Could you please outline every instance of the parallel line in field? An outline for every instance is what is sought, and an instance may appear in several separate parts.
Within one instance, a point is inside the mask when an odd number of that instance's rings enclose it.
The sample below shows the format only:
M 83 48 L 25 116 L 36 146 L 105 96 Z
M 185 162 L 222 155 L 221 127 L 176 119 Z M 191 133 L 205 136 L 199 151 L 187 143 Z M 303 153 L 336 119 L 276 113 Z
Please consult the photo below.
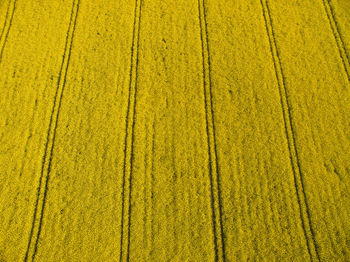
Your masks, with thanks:
M 68 28 L 63 56 L 58 78 L 56 92 L 54 98 L 53 106 L 50 118 L 45 147 L 42 163 L 41 173 L 37 190 L 37 197 L 34 210 L 32 225 L 27 248 L 25 255 L 24 262 L 29 260 L 31 250 L 32 252 L 31 258 L 33 262 L 36 254 L 41 231 L 48 188 L 48 182 L 49 182 L 54 145 L 60 110 L 68 70 L 71 53 L 72 45 L 76 24 L 80 0 L 73 0 L 73 3 L 70 20 Z M 34 231 L 37 231 L 35 235 Z M 39 218 L 37 219 L 38 214 Z
M 10 8 L 12 0 L 9 0 L 7 10 L 6 12 L 4 25 L 1 32 L 0 39 L 0 63 L 1 63 L 3 52 L 3 51 L 5 47 L 12 23 L 16 7 L 16 0 L 13 0 L 12 6 L 11 16 L 10 13 Z M 6 34 L 5 32 L 6 30 Z
M 136 110 L 137 73 L 139 56 L 139 48 L 140 28 L 142 0 L 135 0 L 135 6 L 134 15 L 133 32 L 131 50 L 129 81 L 129 87 L 128 102 L 125 123 L 125 125 L 124 159 L 122 189 L 122 200 L 121 223 L 120 253 L 120 261 L 123 261 L 124 256 L 126 261 L 129 261 L 130 253 L 130 238 L 131 206 L 132 182 L 132 177 L 133 159 L 134 155 L 133 151 L 134 145 L 134 137 Z M 128 181 L 128 185 L 126 185 L 126 181 Z
M 318 260 L 320 260 L 317 246 L 311 221 L 309 207 L 304 187 L 304 180 L 300 165 L 300 162 L 296 145 L 295 134 L 292 116 L 290 110 L 290 105 L 289 98 L 286 87 L 286 83 L 284 74 L 274 32 L 270 9 L 266 0 L 260 0 L 267 33 L 270 46 L 270 50 L 273 61 L 277 81 L 278 85 L 281 105 L 282 108 L 285 132 L 288 145 L 290 160 L 293 172 L 295 189 L 299 207 L 300 217 L 309 255 L 312 260 L 313 258 L 313 250 Z M 310 232 L 310 238 L 308 232 Z
M 206 9 L 204 0 L 198 0 L 199 21 L 202 50 L 203 76 L 204 99 L 206 118 L 206 126 L 208 150 L 209 166 L 210 193 L 212 214 L 212 218 L 214 239 L 215 261 L 226 261 L 225 252 L 225 247 L 222 214 L 221 193 L 220 178 L 217 151 L 215 128 L 214 113 L 212 95 L 211 69 L 208 34 L 207 30 Z
M 344 67 L 348 79 L 350 82 L 350 66 L 349 62 L 350 60 L 349 55 L 345 47 L 344 41 L 340 32 L 339 26 L 332 6 L 330 2 L 330 0 L 322 0 L 323 5 L 327 16 L 327 19 L 329 23 L 334 37 L 336 42 L 338 51 Z
M 9 14 L 11 4 L 11 0 L 9 0 L 7 6 L 7 8 L 5 16 L 4 24 L 2 28 L 2 30 L 0 34 L 0 41 L 3 37 L 3 36 L 5 29 L 7 25 Z

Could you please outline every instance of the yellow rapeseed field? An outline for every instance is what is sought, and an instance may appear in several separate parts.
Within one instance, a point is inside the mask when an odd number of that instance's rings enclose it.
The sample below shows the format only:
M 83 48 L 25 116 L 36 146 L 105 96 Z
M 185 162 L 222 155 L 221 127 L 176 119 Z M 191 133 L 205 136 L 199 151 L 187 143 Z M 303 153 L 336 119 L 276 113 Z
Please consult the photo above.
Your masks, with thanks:
M 346 0 L 132 0 L 0 0 L 0 261 L 156 261 L 350 261 L 350 1 Z

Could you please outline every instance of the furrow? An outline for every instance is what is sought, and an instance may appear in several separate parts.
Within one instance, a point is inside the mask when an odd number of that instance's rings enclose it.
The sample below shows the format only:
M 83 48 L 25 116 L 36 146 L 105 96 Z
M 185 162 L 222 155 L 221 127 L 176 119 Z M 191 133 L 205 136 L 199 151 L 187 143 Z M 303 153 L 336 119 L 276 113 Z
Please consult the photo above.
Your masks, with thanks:
M 349 55 L 346 50 L 345 47 L 344 41 L 343 41 L 335 15 L 335 14 L 329 0 L 322 0 L 322 1 L 332 32 L 336 42 L 338 51 L 344 67 L 344 69 L 347 75 L 348 80 L 350 81 L 350 72 Z
M 4 24 L 1 31 L 0 36 L 0 41 L 3 38 L 4 32 L 7 25 L 9 14 L 10 12 L 11 0 L 9 0 L 7 6 L 5 17 Z
M 282 68 L 272 24 L 271 13 L 269 9 L 267 1 L 260 0 L 267 33 L 269 41 L 271 54 L 273 60 L 275 72 L 277 80 L 281 102 L 286 137 L 290 156 L 290 160 L 293 171 L 296 192 L 300 213 L 300 217 L 306 241 L 308 251 L 311 259 L 315 257 L 320 261 L 311 221 L 308 204 L 305 192 L 304 190 L 303 175 L 301 171 L 298 154 L 296 147 L 295 136 L 293 128 L 293 125 L 288 98 L 288 94 L 286 88 L 285 79 Z
M 139 39 L 139 32 L 141 17 L 141 0 L 136 0 L 135 4 L 134 19 L 133 34 L 131 50 L 130 72 L 129 89 L 128 101 L 125 126 L 126 130 L 125 132 L 123 176 L 122 189 L 122 207 L 121 214 L 122 212 L 120 247 L 120 261 L 129 261 L 130 237 L 131 206 L 132 180 L 132 171 L 133 153 L 134 135 L 136 100 L 136 91 L 137 73 L 138 61 Z
M 203 75 L 204 99 L 206 118 L 207 141 L 208 145 L 209 171 L 212 216 L 214 240 L 215 256 L 215 261 L 225 261 L 225 248 L 223 226 L 222 218 L 221 195 L 219 171 L 219 168 L 217 156 L 215 130 L 214 113 L 212 97 L 212 87 L 210 71 L 210 56 L 208 38 L 206 15 L 206 9 L 204 0 L 199 0 L 198 3 L 199 15 L 200 33 L 202 49 Z
M 9 0 L 9 1 L 6 13 L 4 26 L 3 26 L 0 37 L 0 64 L 1 62 L 3 53 L 12 24 L 13 19 L 16 7 L 16 0 Z
M 79 7 L 79 0 L 74 0 L 73 3 L 71 16 L 66 37 L 66 41 L 62 61 L 61 68 L 60 68 L 56 91 L 48 129 L 46 142 L 42 161 L 42 165 L 38 188 L 37 189 L 37 197 L 35 205 L 31 229 L 27 248 L 24 261 L 28 261 L 29 259 L 34 260 L 38 246 L 44 213 L 45 203 L 48 189 L 48 185 L 53 154 L 54 145 L 57 125 L 58 123 L 60 109 L 69 65 L 69 61 L 71 53 L 72 45 Z

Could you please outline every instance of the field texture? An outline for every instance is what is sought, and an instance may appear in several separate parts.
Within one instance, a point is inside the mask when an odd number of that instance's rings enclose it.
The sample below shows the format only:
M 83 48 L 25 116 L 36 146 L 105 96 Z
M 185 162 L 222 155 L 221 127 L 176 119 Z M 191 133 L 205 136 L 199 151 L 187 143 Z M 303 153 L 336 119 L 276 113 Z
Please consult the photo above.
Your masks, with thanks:
M 270 261 L 350 261 L 350 1 L 346 0 L 129 0 L 0 0 L 0 261 Z

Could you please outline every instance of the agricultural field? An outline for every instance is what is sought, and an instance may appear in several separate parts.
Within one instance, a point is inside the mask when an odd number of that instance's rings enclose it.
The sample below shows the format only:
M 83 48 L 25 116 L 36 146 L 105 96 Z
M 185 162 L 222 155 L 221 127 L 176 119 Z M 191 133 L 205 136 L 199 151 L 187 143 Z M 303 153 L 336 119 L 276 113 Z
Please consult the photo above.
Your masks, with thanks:
M 350 261 L 350 0 L 234 0 L 147 0 L 119 1 L 97 0 L 0 0 L 0 261 L 332 261 Z

